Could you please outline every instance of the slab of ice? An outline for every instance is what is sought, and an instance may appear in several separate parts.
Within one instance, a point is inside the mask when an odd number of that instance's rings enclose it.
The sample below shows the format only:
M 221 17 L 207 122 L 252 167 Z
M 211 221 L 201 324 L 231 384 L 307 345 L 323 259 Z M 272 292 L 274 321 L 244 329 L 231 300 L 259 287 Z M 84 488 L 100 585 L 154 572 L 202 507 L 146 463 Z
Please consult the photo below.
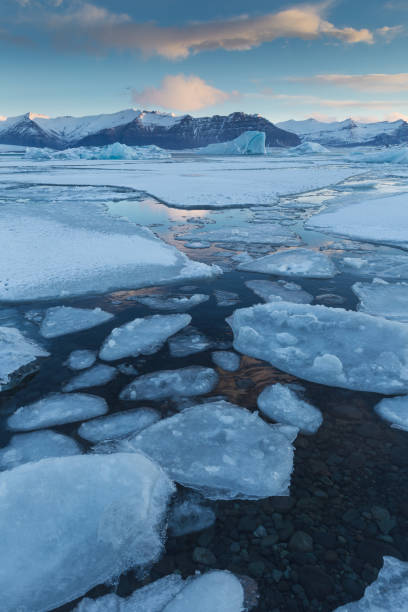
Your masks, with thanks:
M 66 384 L 62 387 L 64 392 L 69 392 L 85 388 L 105 385 L 114 379 L 117 374 L 117 369 L 105 364 L 98 364 L 93 367 L 81 373 L 73 378 Z
M 352 152 L 349 156 L 348 161 L 370 163 L 377 163 L 382 164 L 386 163 L 399 164 L 408 164 L 408 147 L 390 147 L 382 150 L 370 152 L 364 151 L 358 151 Z
M 0 329 L 0 392 L 12 386 L 35 369 L 38 358 L 50 356 L 48 352 L 35 342 L 25 337 L 17 328 L 1 326 Z
M 197 577 L 190 581 L 186 585 L 163 610 L 163 612 L 242 612 L 244 605 L 244 592 L 241 584 L 237 577 L 227 571 L 212 571 Z
M 288 155 L 295 155 L 293 156 L 301 155 L 316 154 L 329 153 L 328 149 L 320 144 L 315 142 L 305 142 L 300 145 L 290 148 L 287 152 Z
M 275 302 L 237 310 L 227 320 L 234 333 L 234 348 L 244 354 L 267 361 L 276 367 L 306 380 L 323 384 L 357 390 L 391 394 L 408 392 L 408 328 L 405 324 L 339 308 Z
M 326 255 L 319 251 L 315 251 L 304 248 L 298 248 L 277 252 L 257 259 L 252 262 L 240 264 L 238 267 L 239 270 L 292 277 L 315 278 L 332 278 L 336 273 L 336 269 L 333 263 Z
M 240 301 L 239 295 L 236 293 L 223 290 L 214 290 L 214 296 L 218 307 L 225 307 L 232 306 L 236 304 Z
M 376 580 L 366 588 L 364 595 L 359 601 L 348 603 L 337 608 L 335 612 L 388 612 L 400 610 L 401 612 L 406 609 L 408 598 L 408 563 L 386 555 L 383 559 L 383 566 L 380 571 Z
M 170 339 L 168 343 L 171 356 L 174 357 L 181 357 L 186 356 L 207 350 L 213 345 L 213 342 L 206 336 L 191 326 Z
M 118 371 L 123 374 L 127 376 L 136 376 L 138 375 L 138 371 L 132 364 L 128 363 L 122 363 L 117 366 Z
M 392 284 L 380 279 L 374 279 L 371 284 L 367 283 L 357 283 L 353 284 L 352 289 L 356 296 L 359 298 L 360 302 L 358 306 L 358 310 L 370 314 L 404 322 L 408 322 L 408 283 L 396 283 Z
M 369 278 L 378 277 L 388 280 L 408 280 L 408 256 L 405 254 L 393 254 L 376 252 L 374 253 L 362 253 L 351 256 L 341 258 L 336 261 L 341 270 L 348 274 L 364 278 Z
M 118 412 L 82 423 L 78 430 L 79 435 L 88 441 L 96 443 L 117 438 L 136 433 L 160 420 L 160 413 L 151 408 L 145 407 Z
M 160 296 L 141 296 L 136 299 L 136 301 L 153 309 L 169 311 L 184 312 L 189 310 L 195 306 L 208 300 L 210 296 L 203 294 L 195 294 L 190 297 L 175 297 L 167 298 Z
M 76 350 L 71 353 L 68 358 L 66 364 L 70 368 L 74 370 L 81 370 L 90 367 L 95 363 L 96 359 L 96 353 L 97 352 L 85 349 L 81 350 Z
M 45 428 L 88 419 L 106 414 L 108 407 L 104 399 L 91 395 L 78 393 L 68 394 L 62 394 L 56 393 L 47 396 L 40 400 L 31 404 L 18 408 L 16 412 L 8 418 L 7 423 L 9 429 L 19 431 L 27 431 Z
M 246 131 L 231 141 L 218 143 L 214 143 L 196 150 L 194 152 L 199 154 L 220 155 L 265 155 L 266 151 L 265 146 L 265 133 L 258 131 Z
M 174 314 L 170 315 L 155 315 L 143 318 L 137 318 L 117 328 L 113 329 L 104 342 L 99 354 L 100 358 L 107 361 L 111 361 L 130 356 L 138 356 L 142 354 L 149 355 L 155 353 L 161 348 L 168 338 L 187 326 L 191 321 L 191 316 L 187 314 Z
M 301 241 L 298 235 L 288 228 L 281 225 L 266 223 L 261 224 L 247 224 L 244 226 L 222 227 L 211 230 L 199 231 L 196 230 L 190 233 L 177 235 L 177 239 L 188 240 L 204 239 L 209 242 L 213 242 L 231 244 L 265 244 L 273 246 L 295 246 L 299 245 Z
M 224 370 L 233 372 L 239 369 L 240 363 L 240 358 L 237 354 L 230 351 L 214 351 L 211 355 L 213 361 L 216 365 Z
M 156 401 L 167 398 L 182 397 L 189 397 L 208 393 L 214 389 L 218 382 L 218 375 L 213 369 L 200 366 L 190 366 L 176 370 L 165 370 L 137 377 L 134 381 L 124 388 L 120 395 L 121 400 L 142 400 L 144 399 Z
M 119 448 L 127 452 L 133 449 L 140 449 L 160 464 L 173 480 L 185 486 L 197 490 L 208 499 L 257 499 L 277 495 L 287 495 L 293 464 L 293 448 L 290 440 L 282 431 L 279 425 L 269 425 L 256 414 L 224 401 L 217 401 L 186 408 L 178 414 L 155 424 L 128 440 L 121 441 Z
M 376 414 L 396 428 L 402 429 L 408 431 L 408 396 L 398 396 L 400 397 L 389 398 L 385 398 L 378 403 L 374 408 Z
M 283 301 L 298 303 L 308 304 L 312 302 L 313 296 L 302 289 L 298 284 L 281 280 L 277 281 L 252 280 L 246 282 L 245 285 L 266 302 Z
M 266 387 L 258 397 L 257 404 L 261 412 L 277 422 L 295 426 L 303 433 L 308 434 L 312 434 L 316 432 L 324 421 L 320 410 L 303 400 L 299 398 L 297 394 L 287 386 L 278 383 Z
M 346 237 L 353 239 L 360 240 L 408 249 L 408 192 L 404 194 L 365 201 L 359 203 L 346 206 L 332 212 L 323 212 L 311 217 L 305 225 L 306 228 Z
M 95 586 L 113 579 L 128 569 L 155 561 L 163 549 L 161 528 L 169 498 L 174 491 L 174 486 L 158 466 L 141 454 L 117 454 L 108 455 L 84 455 L 46 459 L 36 463 L 29 463 L 3 473 L 0 500 L 0 521 L 3 526 L 0 554 L 0 585 L 3 609 L 27 611 L 51 610 L 82 595 Z
M 212 508 L 204 504 L 202 499 L 199 495 L 189 492 L 175 500 L 171 508 L 168 523 L 168 528 L 173 536 L 180 536 L 192 533 L 206 529 L 215 523 L 216 516 Z
M 6 447 L 0 449 L 0 470 L 11 469 L 25 463 L 38 461 L 45 458 L 68 456 L 79 454 L 82 452 L 77 442 L 67 436 L 55 432 L 51 430 L 45 430 L 36 432 L 14 435 Z
M 53 338 L 95 327 L 113 318 L 112 314 L 104 311 L 100 308 L 90 309 L 77 308 L 61 306 L 51 308 L 47 309 L 46 313 L 41 325 L 40 330 L 41 335 L 46 338 Z
M 172 157 L 170 153 L 154 145 L 142 146 L 128 146 L 118 142 L 98 147 L 79 147 L 56 151 L 52 149 L 27 147 L 25 151 L 25 158 L 35 160 L 78 160 L 82 159 L 93 160 L 136 160 L 159 159 L 168 159 Z

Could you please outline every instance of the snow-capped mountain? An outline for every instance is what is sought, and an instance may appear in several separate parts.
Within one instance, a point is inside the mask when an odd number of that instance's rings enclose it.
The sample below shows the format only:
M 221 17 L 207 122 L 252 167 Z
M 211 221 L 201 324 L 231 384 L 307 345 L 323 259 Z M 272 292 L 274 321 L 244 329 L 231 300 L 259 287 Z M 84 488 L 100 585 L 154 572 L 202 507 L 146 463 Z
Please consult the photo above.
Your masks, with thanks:
M 311 118 L 302 121 L 292 120 L 282 122 L 275 124 L 280 128 L 297 134 L 303 142 L 310 141 L 316 142 L 323 145 L 336 146 L 382 145 L 391 145 L 404 143 L 408 142 L 408 123 L 403 120 L 399 120 L 392 122 L 387 121 L 371 123 L 363 123 L 348 119 L 336 122 L 322 122 Z
M 103 145 L 118 142 L 128 145 L 154 145 L 170 149 L 181 149 L 205 146 L 209 144 L 233 140 L 245 131 L 263 131 L 266 135 L 266 145 L 281 147 L 298 145 L 300 141 L 298 136 L 277 127 L 272 123 L 259 115 L 251 115 L 240 112 L 233 113 L 227 116 L 216 115 L 208 117 L 195 118 L 189 115 L 177 116 L 165 113 L 128 109 L 117 113 L 78 117 L 71 116 L 52 118 L 32 113 L 0 120 L 0 143 L 18 145 L 56 148 L 61 149 L 74 146 Z

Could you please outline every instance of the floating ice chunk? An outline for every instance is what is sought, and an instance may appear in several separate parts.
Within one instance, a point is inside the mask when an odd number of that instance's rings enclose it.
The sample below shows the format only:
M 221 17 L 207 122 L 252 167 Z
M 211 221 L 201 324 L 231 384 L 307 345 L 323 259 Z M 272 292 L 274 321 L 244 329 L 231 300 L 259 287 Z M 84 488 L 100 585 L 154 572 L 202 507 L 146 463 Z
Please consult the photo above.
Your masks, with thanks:
M 267 255 L 248 263 L 240 264 L 237 269 L 248 271 L 291 277 L 318 278 L 332 278 L 336 273 L 336 269 L 333 263 L 327 256 L 320 252 L 302 248 L 296 248 Z
M 186 585 L 163 610 L 163 612 L 242 612 L 244 605 L 244 593 L 243 588 L 239 580 L 234 575 L 227 571 L 219 571 L 215 570 L 197 577 L 190 581 Z
M 7 423 L 9 429 L 19 431 L 27 431 L 45 428 L 88 419 L 106 414 L 108 408 L 104 399 L 92 395 L 77 393 L 67 395 L 56 393 L 48 396 L 38 401 L 28 405 L 20 407 L 14 414 L 9 417 Z
M 293 464 L 293 448 L 288 438 L 281 430 L 280 426 L 267 424 L 257 414 L 224 401 L 197 405 L 186 409 L 180 413 L 155 424 L 128 440 L 122 442 L 119 448 L 124 450 L 139 449 L 158 462 L 164 468 L 171 478 L 182 485 L 196 490 L 209 499 L 257 499 L 277 495 L 287 495 Z
M 225 307 L 232 306 L 236 304 L 240 301 L 239 295 L 237 293 L 221 290 L 214 290 L 214 295 L 216 300 L 217 306 L 221 307 Z
M 40 330 L 41 335 L 46 338 L 53 338 L 72 333 L 88 329 L 100 325 L 113 318 L 112 314 L 106 312 L 99 308 L 91 309 L 76 308 L 61 306 L 57 306 L 48 309 L 42 322 Z
M 155 315 L 143 318 L 137 318 L 113 330 L 106 339 L 99 353 L 100 358 L 107 361 L 111 361 L 130 356 L 138 356 L 142 354 L 148 355 L 157 352 L 163 345 L 168 338 L 188 325 L 191 321 L 191 316 L 187 314 L 174 314 L 172 315 Z
M 384 280 L 374 279 L 371 284 L 365 283 L 355 283 L 351 288 L 360 301 L 358 306 L 358 310 L 370 314 L 404 322 L 408 322 L 408 283 L 400 283 L 390 284 Z
M 86 349 L 81 350 L 76 350 L 71 353 L 68 358 L 66 364 L 70 368 L 74 370 L 81 370 L 90 367 L 95 363 L 96 359 L 96 352 Z
M 159 296 L 139 296 L 136 301 L 153 309 L 169 311 L 184 312 L 189 310 L 195 306 L 208 300 L 210 296 L 203 294 L 195 294 L 190 297 L 178 297 L 166 298 Z
M 265 155 L 266 151 L 265 146 L 265 133 L 258 131 L 246 131 L 231 141 L 218 143 L 213 143 L 199 149 L 194 150 L 195 153 L 208 155 Z
M 204 505 L 199 495 L 192 493 L 187 493 L 174 502 L 171 509 L 169 518 L 168 527 L 173 536 L 178 536 L 185 535 L 206 529 L 215 523 L 216 517 L 215 513 L 208 505 Z
M 282 370 L 304 379 L 323 384 L 357 390 L 391 394 L 408 392 L 408 325 L 360 313 L 337 308 L 331 308 L 319 305 L 315 306 L 275 302 L 235 311 L 227 320 L 234 332 L 234 348 L 247 355 L 267 361 Z
M 11 469 L 25 463 L 38 461 L 45 458 L 52 457 L 58 457 L 76 455 L 82 452 L 77 442 L 67 436 L 55 432 L 51 430 L 45 430 L 36 432 L 21 434 L 17 434 L 12 437 L 8 445 L 0 450 L 0 470 Z
M 118 454 L 108 455 L 84 455 L 46 459 L 36 463 L 29 463 L 3 473 L 0 500 L 0 521 L 3 526 L 0 554 L 0 585 L 3 609 L 27 611 L 38 610 L 51 610 L 82 595 L 95 586 L 115 578 L 128 569 L 155 561 L 162 550 L 161 526 L 169 497 L 174 491 L 173 485 L 158 466 L 141 454 Z
M 208 393 L 214 389 L 218 382 L 218 375 L 213 369 L 200 366 L 191 366 L 175 370 L 164 370 L 157 372 L 140 376 L 122 390 L 120 398 L 124 400 L 140 400 L 144 399 L 156 401 L 167 398 L 182 397 L 189 397 Z
M 142 146 L 128 146 L 118 142 L 98 147 L 83 147 L 69 148 L 64 150 L 58 151 L 46 148 L 35 148 L 27 147 L 25 151 L 25 157 L 29 159 L 40 160 L 76 160 L 80 159 L 97 160 L 135 160 L 158 159 L 163 159 L 172 158 L 170 153 L 154 145 Z
M 408 396 L 399 396 L 401 397 L 385 398 L 378 403 L 374 408 L 376 414 L 396 428 L 404 429 L 408 431 Z
M 349 161 L 356 162 L 373 163 L 377 163 L 381 164 L 385 163 L 404 164 L 408 164 L 408 147 L 394 147 L 387 148 L 379 151 L 370 152 L 358 151 L 352 152 L 349 156 Z
M 64 392 L 69 392 L 85 388 L 100 386 L 107 384 L 115 378 L 117 374 L 117 369 L 105 364 L 98 364 L 93 367 L 81 373 L 73 378 L 66 384 L 62 387 Z
M 245 283 L 247 287 L 266 302 L 283 301 L 298 303 L 308 304 L 312 302 L 313 296 L 305 291 L 298 285 L 292 282 L 288 282 L 280 280 L 276 282 L 260 280 L 252 280 Z
M 136 433 L 160 420 L 160 413 L 151 408 L 146 407 L 142 407 L 137 409 L 118 412 L 82 423 L 78 431 L 79 435 L 83 438 L 94 443 L 110 440 Z
M 408 280 L 408 256 L 405 254 L 393 254 L 376 252 L 374 253 L 362 253 L 355 256 L 350 256 L 341 258 L 336 262 L 344 272 L 362 278 L 369 278 L 378 277 L 388 280 Z
M 136 368 L 131 364 L 127 363 L 122 363 L 117 366 L 118 371 L 123 374 L 127 376 L 137 376 L 138 372 Z
M 210 242 L 221 242 L 221 243 L 245 245 L 254 243 L 257 244 L 264 244 L 276 246 L 297 246 L 301 241 L 299 237 L 290 229 L 281 225 L 273 224 L 263 223 L 261 224 L 248 224 L 243 227 L 222 227 L 211 230 L 201 231 L 194 231 L 188 234 L 182 234 L 177 237 L 183 240 L 191 240 L 204 239 Z
M 237 354 L 230 351 L 214 351 L 211 355 L 213 361 L 216 365 L 224 370 L 233 372 L 239 369 L 240 363 L 240 358 Z
M 380 571 L 376 580 L 367 587 L 363 596 L 359 601 L 348 603 L 336 609 L 335 612 L 390 612 L 400 610 L 401 612 L 406 609 L 408 598 L 408 563 L 386 555 L 383 559 L 383 566 Z
M 312 154 L 316 154 L 329 153 L 328 149 L 320 144 L 315 142 L 305 142 L 300 145 L 290 148 L 287 152 L 288 155 L 292 156 Z
M 259 396 L 257 402 L 259 409 L 270 418 L 280 423 L 296 426 L 302 433 L 308 434 L 312 434 L 316 432 L 322 424 L 323 418 L 320 410 L 299 398 L 295 392 L 288 387 L 278 383 L 266 387 Z
M 14 385 L 35 369 L 38 358 L 50 356 L 48 352 L 35 342 L 27 338 L 17 329 L 13 327 L 8 327 L 0 326 L 0 392 Z
M 183 243 L 185 247 L 191 249 L 203 249 L 211 247 L 211 243 L 206 241 L 190 241 L 190 242 Z
M 169 345 L 170 353 L 172 357 L 181 357 L 186 356 L 207 350 L 213 345 L 213 342 L 202 333 L 192 327 L 189 327 L 170 339 L 168 343 Z

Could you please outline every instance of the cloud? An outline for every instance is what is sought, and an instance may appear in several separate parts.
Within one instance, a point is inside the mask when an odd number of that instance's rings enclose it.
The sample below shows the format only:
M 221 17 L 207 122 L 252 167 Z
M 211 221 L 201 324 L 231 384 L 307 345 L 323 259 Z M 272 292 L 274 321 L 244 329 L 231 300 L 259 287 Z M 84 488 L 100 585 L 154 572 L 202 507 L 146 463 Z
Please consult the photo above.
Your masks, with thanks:
M 176 110 L 185 112 L 198 110 L 202 108 L 224 102 L 232 97 L 239 97 L 237 92 L 228 93 L 211 86 L 198 76 L 178 74 L 179 75 L 166 75 L 159 88 L 151 87 L 147 88 L 142 91 L 133 91 L 132 94 L 134 101 L 145 106 L 154 107 L 158 106 L 165 109 L 172 110 Z
M 396 26 L 385 26 L 376 30 L 377 35 L 381 36 L 386 42 L 390 42 L 396 37 L 405 33 L 405 27 L 402 25 L 398 25 Z
M 362 74 L 358 75 L 340 74 L 321 74 L 310 77 L 291 77 L 287 79 L 296 82 L 322 84 L 334 85 L 353 89 L 366 92 L 391 92 L 408 91 L 408 73 L 388 74 Z
M 331 108 L 369 108 L 384 109 L 388 110 L 392 107 L 399 106 L 403 106 L 408 107 L 408 100 L 376 100 L 334 99 L 322 98 L 311 95 L 304 95 L 280 94 L 268 88 L 264 88 L 260 93 L 260 95 L 269 97 L 271 99 L 287 102 L 292 102 L 298 104 L 308 104 Z

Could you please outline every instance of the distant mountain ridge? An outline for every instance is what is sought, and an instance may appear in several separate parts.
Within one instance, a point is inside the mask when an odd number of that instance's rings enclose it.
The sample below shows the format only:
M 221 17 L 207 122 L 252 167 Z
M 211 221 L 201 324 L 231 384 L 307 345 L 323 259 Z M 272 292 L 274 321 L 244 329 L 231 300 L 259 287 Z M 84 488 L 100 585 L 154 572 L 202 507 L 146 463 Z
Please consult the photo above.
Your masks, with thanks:
M 408 123 L 402 119 L 391 122 L 386 121 L 382 122 L 369 123 L 357 122 L 350 118 L 343 121 L 330 122 L 322 122 L 311 118 L 302 121 L 292 120 L 277 123 L 276 125 L 281 128 L 295 133 L 301 138 L 302 142 L 316 142 L 323 145 L 330 146 L 367 146 L 394 145 L 408 143 Z
M 68 147 L 85 146 L 99 146 L 118 142 L 128 145 L 156 145 L 163 148 L 180 149 L 200 147 L 215 143 L 230 141 L 247 131 L 263 131 L 266 135 L 266 146 L 275 147 L 290 147 L 300 145 L 300 138 L 296 135 L 278 127 L 262 116 L 236 112 L 226 116 L 217 115 L 195 118 L 190 115 L 177 116 L 165 113 L 128 109 L 117 113 L 80 117 L 65 117 L 49 118 L 45 116 L 29 113 L 0 121 L 0 143 L 5 144 L 63 149 Z

